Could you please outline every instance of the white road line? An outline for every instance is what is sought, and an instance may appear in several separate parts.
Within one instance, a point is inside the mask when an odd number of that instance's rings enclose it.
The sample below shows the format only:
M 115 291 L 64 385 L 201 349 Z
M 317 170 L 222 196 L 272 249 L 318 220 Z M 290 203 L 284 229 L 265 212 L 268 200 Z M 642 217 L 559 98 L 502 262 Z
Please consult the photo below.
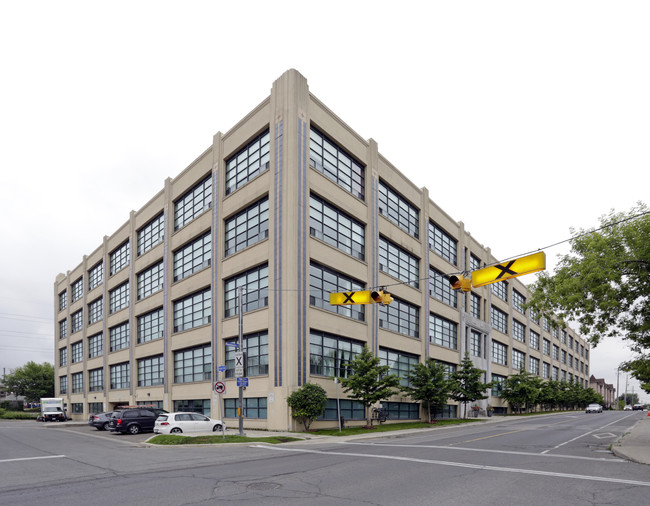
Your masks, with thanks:
M 622 463 L 627 461 L 623 459 L 602 457 L 591 457 L 555 454 L 542 454 L 534 452 L 524 452 L 500 450 L 496 450 L 472 448 L 429 445 L 408 445 L 380 443 L 371 443 L 349 442 L 342 441 L 335 443 L 345 445 L 355 445 L 378 446 L 416 448 L 429 448 L 436 449 L 465 451 L 476 452 L 493 453 L 528 456 L 538 456 L 543 455 L 544 457 L 555 458 L 575 459 L 592 461 Z
M 330 456 L 340 456 L 394 460 L 437 465 L 456 467 L 517 474 L 524 474 L 545 476 L 572 479 L 630 485 L 650 487 L 650 482 L 583 475 L 523 469 L 491 466 L 443 461 L 393 456 L 351 453 L 343 452 L 329 452 L 314 450 L 287 448 L 263 445 L 251 445 L 252 447 L 278 451 L 318 454 Z
M 0 460 L 0 463 L 12 462 L 23 461 L 37 460 L 46 459 L 62 458 L 66 458 L 66 455 L 53 455 L 49 456 L 42 456 L 38 457 L 22 458 L 8 459 Z
M 633 415 L 628 415 L 624 417 L 616 420 L 601 427 L 592 430 L 576 437 L 564 442 L 557 445 L 540 453 L 542 454 L 546 454 L 549 452 L 559 448 L 578 439 L 579 439 L 592 433 L 603 429 L 609 426 L 621 421 L 630 416 L 635 416 Z

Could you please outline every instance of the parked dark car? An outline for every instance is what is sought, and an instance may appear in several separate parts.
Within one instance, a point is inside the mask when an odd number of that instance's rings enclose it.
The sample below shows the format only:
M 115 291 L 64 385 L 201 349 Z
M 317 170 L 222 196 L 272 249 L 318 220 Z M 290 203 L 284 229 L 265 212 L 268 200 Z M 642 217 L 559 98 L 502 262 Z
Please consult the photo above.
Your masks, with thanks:
M 108 430 L 111 417 L 112 417 L 113 411 L 97 414 L 91 414 L 89 417 L 88 424 L 93 427 L 97 428 L 97 430 Z
M 154 425 L 160 411 L 165 411 L 160 409 L 150 408 L 135 407 L 113 411 L 108 428 L 110 431 L 122 433 L 137 434 L 141 432 L 153 432 Z

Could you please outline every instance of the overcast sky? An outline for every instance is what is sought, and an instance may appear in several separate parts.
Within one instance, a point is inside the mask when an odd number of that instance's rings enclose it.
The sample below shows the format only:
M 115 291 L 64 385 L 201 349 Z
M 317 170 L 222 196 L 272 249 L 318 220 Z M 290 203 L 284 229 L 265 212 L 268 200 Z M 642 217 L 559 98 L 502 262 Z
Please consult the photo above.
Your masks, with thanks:
M 57 274 L 74 268 L 149 199 L 211 145 L 214 133 L 227 131 L 270 93 L 271 85 L 286 69 L 295 68 L 307 78 L 311 91 L 364 138 L 375 138 L 383 155 L 419 187 L 428 187 L 432 199 L 500 259 L 543 248 L 570 237 L 570 228 L 589 228 L 610 210 L 629 211 L 638 200 L 649 203 L 650 75 L 650 2 L 644 1 L 351 1 L 112 1 L 0 1 L 0 162 L 3 190 L 0 203 L 0 368 L 7 371 L 31 361 L 54 363 L 54 281 Z M 591 351 L 591 373 L 616 385 L 616 367 L 633 355 L 623 344 L 609 341 Z M 545 250 L 551 268 L 557 255 L 568 252 L 566 245 Z M 628 391 L 641 392 L 637 382 L 630 380 Z M 621 375 L 619 392 L 624 390 L 625 377 Z M 532 284 L 534 274 L 520 280 Z

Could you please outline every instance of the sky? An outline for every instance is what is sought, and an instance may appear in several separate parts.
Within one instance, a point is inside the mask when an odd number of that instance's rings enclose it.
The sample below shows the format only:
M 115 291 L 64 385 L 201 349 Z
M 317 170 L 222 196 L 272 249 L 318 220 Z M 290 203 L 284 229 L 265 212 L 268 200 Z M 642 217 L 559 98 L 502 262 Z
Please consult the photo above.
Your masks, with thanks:
M 54 363 L 54 280 L 58 274 L 74 269 L 128 218 L 208 147 L 215 132 L 225 132 L 269 95 L 273 81 L 292 67 L 306 77 L 311 91 L 360 135 L 377 141 L 380 153 L 418 186 L 429 189 L 430 198 L 500 259 L 544 248 L 551 273 L 558 255 L 569 253 L 568 245 L 545 248 L 571 236 L 571 230 L 598 226 L 598 218 L 612 210 L 629 211 L 639 200 L 649 204 L 650 68 L 648 64 L 650 1 L 439 1 L 331 0 L 327 2 L 269 1 L 14 1 L 0 0 L 0 164 L 3 191 L 0 200 L 0 370 L 7 372 L 30 361 Z M 634 356 L 622 341 L 609 340 L 591 351 L 591 373 L 617 386 L 617 365 Z M 650 400 L 630 377 L 627 388 Z M 623 392 L 626 379 L 621 373 L 618 392 Z M 534 283 L 535 275 L 519 278 L 525 283 Z

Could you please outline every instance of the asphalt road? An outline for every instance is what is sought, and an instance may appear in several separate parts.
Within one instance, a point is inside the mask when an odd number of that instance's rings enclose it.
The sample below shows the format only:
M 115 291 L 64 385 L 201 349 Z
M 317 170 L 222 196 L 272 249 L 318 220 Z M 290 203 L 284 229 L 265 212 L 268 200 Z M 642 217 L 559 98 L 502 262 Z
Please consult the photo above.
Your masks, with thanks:
M 85 505 L 100 502 L 161 506 L 194 504 L 327 505 L 375 504 L 380 505 L 454 504 L 509 505 L 626 505 L 647 504 L 650 496 L 650 467 L 625 461 L 614 456 L 608 448 L 646 413 L 608 412 L 601 414 L 578 413 L 532 417 L 498 419 L 485 423 L 367 438 L 330 438 L 280 445 L 220 445 L 196 447 L 152 447 L 141 443 L 151 435 L 128 436 L 100 432 L 86 426 L 45 426 L 31 422 L 0 421 L 0 504 L 45 504 Z

